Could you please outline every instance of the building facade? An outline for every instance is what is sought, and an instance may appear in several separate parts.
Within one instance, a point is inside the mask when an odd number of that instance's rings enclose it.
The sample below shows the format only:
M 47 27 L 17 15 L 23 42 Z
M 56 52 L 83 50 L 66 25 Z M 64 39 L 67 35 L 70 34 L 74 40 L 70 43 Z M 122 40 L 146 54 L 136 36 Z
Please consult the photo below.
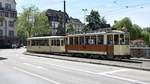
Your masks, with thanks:
M 71 23 L 74 29 L 74 33 L 82 33 L 82 31 L 84 27 L 84 25 L 79 19 L 70 17 L 68 23 Z
M 16 4 L 15 0 L 0 0 L 0 47 L 3 46 L 10 46 L 15 43 L 16 37 L 17 37 L 15 23 L 16 23 L 17 13 L 16 8 Z
M 51 35 L 56 36 L 60 36 L 65 35 L 65 29 L 66 31 L 64 24 L 67 22 L 68 18 L 68 14 L 65 13 L 64 15 L 64 12 L 50 9 L 49 8 L 46 12 L 46 16 L 48 17 L 49 23 L 51 27 L 50 26 L 51 30 Z

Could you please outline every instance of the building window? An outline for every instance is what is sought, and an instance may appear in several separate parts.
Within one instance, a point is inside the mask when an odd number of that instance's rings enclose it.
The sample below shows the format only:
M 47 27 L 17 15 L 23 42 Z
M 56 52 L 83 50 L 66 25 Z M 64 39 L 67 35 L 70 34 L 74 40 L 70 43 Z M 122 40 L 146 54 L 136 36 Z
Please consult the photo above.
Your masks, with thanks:
M 0 26 L 3 26 L 3 22 L 4 21 L 0 20 Z
M 0 2 L 0 8 L 2 8 L 2 2 Z
M 0 37 L 3 36 L 3 30 L 0 30 Z
M 10 13 L 10 17 L 15 18 L 16 17 L 16 13 Z
M 9 31 L 9 37 L 14 37 L 14 31 Z
M 6 3 L 5 5 L 5 9 L 10 10 L 11 8 L 11 4 Z
M 9 17 L 9 13 L 7 12 L 5 12 L 5 17 Z
M 1 10 L 0 12 L 0 16 L 3 16 L 3 12 Z
M 9 27 L 14 27 L 14 22 L 13 21 L 9 21 Z

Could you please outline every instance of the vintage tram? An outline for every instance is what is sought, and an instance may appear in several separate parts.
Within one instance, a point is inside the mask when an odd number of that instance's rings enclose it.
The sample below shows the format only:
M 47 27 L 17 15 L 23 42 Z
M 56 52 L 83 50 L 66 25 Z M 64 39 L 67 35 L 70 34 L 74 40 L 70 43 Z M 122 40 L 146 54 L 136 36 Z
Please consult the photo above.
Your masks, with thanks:
M 130 39 L 129 34 L 126 33 L 121 31 L 114 30 L 110 32 L 104 32 L 92 33 L 80 34 L 76 34 L 64 36 L 58 36 L 40 37 L 33 37 L 28 39 L 28 42 L 27 51 L 32 52 L 36 52 L 53 53 L 60 53 L 77 54 L 84 54 L 91 55 L 96 57 L 105 58 L 117 58 L 121 59 L 128 58 L 129 60 L 130 56 L 130 52 L 129 39 Z

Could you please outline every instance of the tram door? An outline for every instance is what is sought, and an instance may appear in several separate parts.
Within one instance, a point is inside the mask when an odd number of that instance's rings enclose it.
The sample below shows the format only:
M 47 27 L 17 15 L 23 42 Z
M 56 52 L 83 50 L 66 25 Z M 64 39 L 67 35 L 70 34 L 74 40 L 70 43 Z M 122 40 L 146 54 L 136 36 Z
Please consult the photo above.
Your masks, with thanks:
M 107 48 L 106 52 L 107 50 L 107 56 L 113 56 L 113 42 L 114 44 L 113 39 L 113 35 L 107 35 L 107 46 L 106 50 Z

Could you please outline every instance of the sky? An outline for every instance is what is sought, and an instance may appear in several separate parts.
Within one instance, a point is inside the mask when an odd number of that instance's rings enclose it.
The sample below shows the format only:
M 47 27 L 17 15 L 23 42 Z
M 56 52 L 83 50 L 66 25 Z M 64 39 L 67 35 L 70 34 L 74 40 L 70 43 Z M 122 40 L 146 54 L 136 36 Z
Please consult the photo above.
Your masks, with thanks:
M 91 9 L 92 10 L 96 10 L 99 11 L 100 15 L 106 19 L 107 23 L 111 24 L 112 25 L 115 19 L 116 20 L 120 20 L 125 17 L 129 17 L 135 25 L 136 24 L 137 24 L 142 27 L 150 27 L 150 0 L 66 0 L 67 9 L 66 7 L 67 12 L 71 17 L 80 19 L 83 23 L 84 21 L 85 14 L 86 15 L 90 14 Z M 41 11 L 45 10 L 50 9 L 62 10 L 63 12 L 63 0 L 16 0 L 17 4 L 17 10 L 19 13 L 22 12 L 22 8 L 25 7 L 27 7 L 31 5 L 36 5 Z M 83 12 L 82 9 L 86 9 L 88 10 L 87 12 Z

